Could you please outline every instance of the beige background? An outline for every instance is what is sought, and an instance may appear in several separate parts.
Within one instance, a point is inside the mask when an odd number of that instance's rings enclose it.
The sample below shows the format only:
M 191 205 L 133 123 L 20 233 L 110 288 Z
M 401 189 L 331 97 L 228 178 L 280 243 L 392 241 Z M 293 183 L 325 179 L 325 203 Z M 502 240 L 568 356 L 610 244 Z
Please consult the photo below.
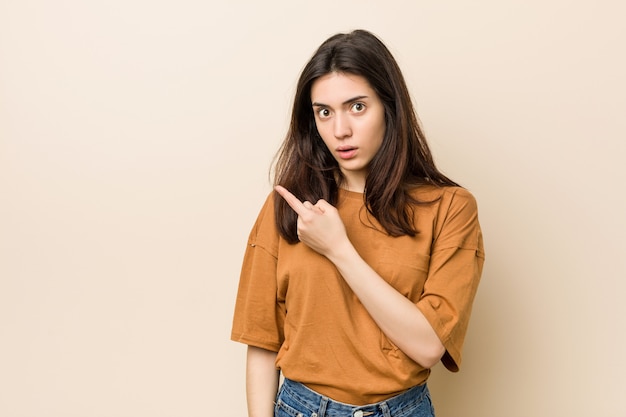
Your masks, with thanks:
M 626 124 L 625 6 L 619 1 L 314 1 L 233 2 L 120 0 L 84 1 L 0 0 L 0 415 L 9 417 L 244 416 L 244 347 L 229 341 L 231 315 L 245 239 L 269 187 L 267 169 L 285 130 L 297 74 L 318 44 L 333 33 L 360 27 L 372 30 L 385 41 L 401 63 L 440 167 L 478 197 L 488 258 L 471 325 L 461 372 L 453 375 L 437 365 L 431 386 L 439 417 L 626 416 L 625 354 L 626 200 L 624 191 Z

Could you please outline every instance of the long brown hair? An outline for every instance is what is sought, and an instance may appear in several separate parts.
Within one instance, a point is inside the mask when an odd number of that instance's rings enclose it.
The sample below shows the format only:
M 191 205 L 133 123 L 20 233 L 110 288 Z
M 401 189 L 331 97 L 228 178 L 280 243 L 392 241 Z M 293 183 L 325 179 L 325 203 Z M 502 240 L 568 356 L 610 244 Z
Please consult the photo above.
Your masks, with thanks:
M 319 78 L 331 72 L 359 75 L 367 80 L 384 105 L 386 130 L 382 145 L 370 164 L 365 186 L 364 198 L 367 209 L 391 236 L 412 235 L 417 233 L 413 221 L 413 205 L 421 203 L 410 195 L 410 189 L 422 184 L 447 185 L 458 185 L 437 169 L 419 123 L 405 82 L 398 65 L 387 47 L 373 34 L 364 30 L 356 30 L 346 34 L 336 34 L 325 41 L 317 50 L 302 71 L 297 85 L 290 124 L 286 137 L 276 157 L 274 183 L 284 186 L 302 201 L 308 200 L 314 203 L 320 199 L 324 199 L 333 205 L 337 203 L 338 189 L 343 178 L 339 166 L 322 140 L 316 128 L 310 94 L 313 83 Z M 298 241 L 296 229 L 297 215 L 280 196 L 275 194 L 275 217 L 279 232 L 290 244 Z

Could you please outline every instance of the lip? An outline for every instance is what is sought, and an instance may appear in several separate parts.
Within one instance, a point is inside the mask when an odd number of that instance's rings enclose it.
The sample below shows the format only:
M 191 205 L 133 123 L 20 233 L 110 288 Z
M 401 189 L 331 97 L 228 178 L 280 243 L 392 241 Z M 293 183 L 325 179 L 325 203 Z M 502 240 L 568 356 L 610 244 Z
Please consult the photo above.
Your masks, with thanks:
M 353 158 L 356 154 L 358 148 L 349 146 L 343 146 L 336 148 L 336 152 L 337 152 L 340 158 L 345 160 Z

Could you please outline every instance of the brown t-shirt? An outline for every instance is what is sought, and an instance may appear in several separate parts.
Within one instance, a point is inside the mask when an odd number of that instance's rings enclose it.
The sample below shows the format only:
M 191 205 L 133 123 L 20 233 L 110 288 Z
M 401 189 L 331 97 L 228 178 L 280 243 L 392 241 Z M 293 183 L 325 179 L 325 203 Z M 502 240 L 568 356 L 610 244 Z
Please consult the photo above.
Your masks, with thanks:
M 430 372 L 409 358 L 384 335 L 330 261 L 301 243 L 291 245 L 281 238 L 275 226 L 273 196 L 269 195 L 250 234 L 241 272 L 231 336 L 232 340 L 278 352 L 276 364 L 285 377 L 302 383 L 321 394 L 341 402 L 359 405 L 381 401 L 426 381 Z M 480 277 L 484 260 L 483 244 L 475 199 L 467 190 L 456 187 L 421 186 L 413 192 L 420 201 L 433 201 L 414 208 L 415 223 L 419 233 L 415 236 L 390 237 L 365 208 L 362 194 L 341 190 L 337 207 L 351 241 L 360 255 L 377 273 L 397 290 L 415 303 L 433 327 L 446 349 L 442 362 L 450 370 L 457 371 L 461 361 L 461 352 L 473 301 Z

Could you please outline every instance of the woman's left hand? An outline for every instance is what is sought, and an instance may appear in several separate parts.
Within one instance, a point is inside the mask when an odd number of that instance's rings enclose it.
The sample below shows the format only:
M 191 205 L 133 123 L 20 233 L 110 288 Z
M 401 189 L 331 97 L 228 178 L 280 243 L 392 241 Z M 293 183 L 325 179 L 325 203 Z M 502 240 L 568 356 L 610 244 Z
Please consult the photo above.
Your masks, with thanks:
M 275 189 L 298 215 L 297 226 L 297 231 L 300 241 L 322 255 L 329 257 L 335 252 L 339 250 L 344 244 L 349 243 L 344 224 L 340 217 L 336 208 L 323 199 L 314 204 L 308 201 L 302 202 L 285 188 L 281 186 L 276 186 Z

